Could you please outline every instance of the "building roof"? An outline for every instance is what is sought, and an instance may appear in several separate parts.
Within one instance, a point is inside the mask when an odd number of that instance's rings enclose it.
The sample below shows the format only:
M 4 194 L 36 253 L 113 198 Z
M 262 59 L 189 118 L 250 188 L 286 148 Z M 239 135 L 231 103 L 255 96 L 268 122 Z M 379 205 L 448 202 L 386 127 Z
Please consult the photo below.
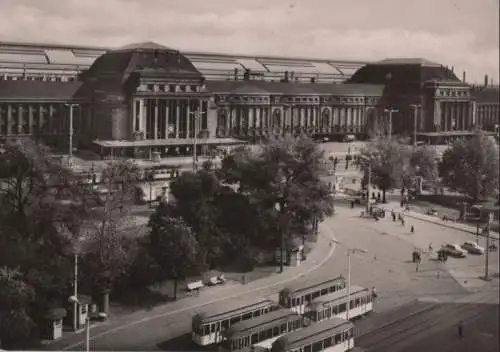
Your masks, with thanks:
M 22 81 L 0 80 L 0 101 L 7 101 L 71 101 L 74 95 L 81 86 L 81 82 L 76 81 L 70 82 L 55 82 L 33 81 Z
M 181 73 L 183 77 L 192 76 L 201 79 L 202 75 L 200 73 L 185 56 L 178 51 L 167 48 L 157 44 L 148 42 L 148 43 L 133 44 L 116 50 L 110 51 L 100 56 L 84 74 L 84 79 L 91 77 L 102 77 L 119 76 L 121 82 L 125 83 L 133 73 L 141 74 L 141 72 L 149 75 L 155 71 L 159 76 L 163 76 L 171 74 L 177 74 Z
M 472 95 L 475 99 L 477 103 L 496 103 L 498 104 L 500 100 L 500 87 L 486 87 L 483 86 L 479 87 L 472 87 L 474 88 L 470 90 Z
M 367 64 L 356 72 L 348 81 L 348 83 L 360 83 L 383 84 L 399 89 L 413 85 L 419 89 L 424 82 L 429 81 L 460 82 L 452 70 L 435 63 L 422 59 L 387 59 L 375 63 Z
M 348 78 L 358 69 L 364 65 L 367 61 L 306 58 L 298 58 L 257 55 L 248 55 L 183 51 L 182 54 L 191 61 L 198 71 L 208 79 L 223 80 L 233 76 L 237 68 L 240 78 L 246 69 L 262 75 L 265 79 L 272 80 L 282 78 L 285 71 L 293 73 L 294 78 L 303 81 L 308 81 L 313 77 L 319 82 L 341 82 Z M 88 69 L 97 58 L 107 52 L 116 52 L 132 50 L 174 50 L 160 44 L 149 42 L 132 44 L 116 49 L 111 48 L 43 43 L 28 43 L 0 42 L 0 72 L 14 72 L 26 70 L 28 72 L 40 70 L 51 70 L 57 66 L 65 65 L 64 69 L 81 71 Z
M 276 82 L 271 82 L 260 80 L 251 80 L 247 81 L 241 80 L 237 81 L 233 80 L 228 80 L 224 81 L 206 81 L 206 87 L 211 93 L 253 94 L 257 95 L 264 94 L 304 95 L 331 95 L 376 96 L 381 96 L 384 88 L 382 85 L 364 84 L 337 84 L 315 83 Z

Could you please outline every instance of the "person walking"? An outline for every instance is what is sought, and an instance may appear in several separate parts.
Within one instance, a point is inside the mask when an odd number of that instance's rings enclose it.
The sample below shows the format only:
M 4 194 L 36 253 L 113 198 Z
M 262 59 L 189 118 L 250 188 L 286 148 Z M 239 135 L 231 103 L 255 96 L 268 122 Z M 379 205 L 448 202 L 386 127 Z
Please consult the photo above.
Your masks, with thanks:
M 464 335 L 463 326 L 463 324 L 461 320 L 458 324 L 457 328 L 458 336 L 461 340 L 462 339 Z
M 414 233 L 414 227 L 415 226 L 411 225 L 410 232 L 413 233 Z

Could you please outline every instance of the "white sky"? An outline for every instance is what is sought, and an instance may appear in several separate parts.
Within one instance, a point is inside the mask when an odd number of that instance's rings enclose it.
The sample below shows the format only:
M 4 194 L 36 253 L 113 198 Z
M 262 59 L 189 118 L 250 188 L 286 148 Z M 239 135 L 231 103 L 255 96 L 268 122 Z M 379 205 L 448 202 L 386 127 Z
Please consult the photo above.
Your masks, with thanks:
M 79 45 L 120 46 L 136 42 L 151 41 L 181 50 L 344 59 L 374 60 L 393 57 L 421 57 L 449 66 L 454 66 L 458 77 L 465 69 L 469 81 L 482 82 L 485 73 L 499 83 L 499 0 L 241 0 L 0 0 L 0 40 L 74 44 Z

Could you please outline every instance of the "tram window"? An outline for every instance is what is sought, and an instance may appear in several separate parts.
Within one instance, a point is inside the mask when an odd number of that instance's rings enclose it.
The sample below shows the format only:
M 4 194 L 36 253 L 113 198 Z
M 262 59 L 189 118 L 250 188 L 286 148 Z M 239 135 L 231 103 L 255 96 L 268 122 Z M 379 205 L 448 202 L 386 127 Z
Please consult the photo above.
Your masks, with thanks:
M 282 334 L 286 332 L 287 332 L 287 325 L 286 323 L 281 325 L 281 329 L 280 329 Z
M 314 299 L 320 296 L 320 292 L 318 291 L 314 292 L 312 295 L 312 299 Z
M 242 320 L 247 320 L 252 318 L 252 313 L 250 312 L 251 313 L 244 314 L 242 318 Z
M 222 329 L 228 329 L 229 327 L 229 321 L 227 320 L 223 320 L 221 326 L 222 324 Z
M 215 323 L 211 324 L 210 323 L 211 329 L 211 333 L 215 333 L 215 329 L 216 327 Z
M 342 339 L 342 335 L 343 334 L 339 333 L 335 335 L 334 340 L 334 344 L 337 345 L 341 343 Z
M 324 341 L 323 339 L 323 345 L 325 349 L 332 346 L 333 344 L 332 339 L 331 337 L 327 337 Z
M 296 330 L 300 328 L 300 320 L 295 320 L 293 324 L 294 328 L 294 330 Z
M 269 308 L 265 308 L 263 311 L 264 315 L 265 314 L 269 312 Z
M 266 339 L 265 331 L 260 331 L 259 334 L 259 341 L 262 341 Z
M 330 286 L 329 289 L 330 294 L 331 293 L 336 291 L 336 286 Z
M 230 324 L 231 326 L 235 324 L 240 321 L 240 317 L 238 316 L 239 317 L 234 317 L 230 319 Z
M 312 352 L 318 352 L 322 350 L 322 342 L 320 341 L 321 342 L 317 342 L 313 343 L 312 348 Z
M 291 300 L 291 306 L 293 307 L 297 305 L 296 300 L 297 299 L 293 298 Z
M 325 310 L 325 314 L 327 318 L 330 318 L 331 316 L 331 308 L 329 308 Z
M 343 341 L 347 341 L 349 339 L 349 335 L 347 331 L 343 333 Z
M 250 339 L 248 336 L 244 338 L 244 347 L 248 347 L 250 344 Z
M 351 304 L 349 304 L 350 308 L 351 309 L 355 308 L 355 304 L 353 303 L 355 303 L 352 299 L 349 303 Z
M 258 317 L 260 315 L 260 311 L 254 311 L 253 313 L 253 317 Z
M 305 298 L 306 302 L 310 302 L 311 300 L 311 295 L 309 294 L 305 296 Z
M 210 325 L 204 325 L 203 328 L 203 335 L 208 335 L 210 333 L 209 326 Z
M 328 289 L 326 288 L 321 290 L 321 295 L 326 295 L 328 293 Z
M 338 306 L 335 306 L 331 308 L 331 311 L 333 315 L 339 314 L 338 313 Z
M 306 345 L 308 346 L 304 346 L 304 352 L 311 352 L 311 345 Z
M 217 322 L 216 326 L 216 330 L 219 331 L 221 330 L 221 322 L 219 322 L 221 321 Z
M 279 327 L 274 327 L 273 330 L 273 337 L 280 335 L 279 329 L 280 331 Z
M 255 344 L 259 342 L 258 335 L 257 333 L 256 333 L 252 335 L 251 338 L 251 344 Z
M 361 299 L 360 298 L 356 298 L 355 301 L 355 305 L 356 307 L 360 306 L 361 302 Z

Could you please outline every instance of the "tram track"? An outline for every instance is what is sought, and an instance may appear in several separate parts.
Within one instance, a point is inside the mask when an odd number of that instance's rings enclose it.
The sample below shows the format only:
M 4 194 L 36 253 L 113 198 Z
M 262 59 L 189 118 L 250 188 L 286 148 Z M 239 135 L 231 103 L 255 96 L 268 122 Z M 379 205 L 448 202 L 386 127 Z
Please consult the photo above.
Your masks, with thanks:
M 408 346 L 416 339 L 422 339 L 421 333 L 427 330 L 430 334 L 431 329 L 437 326 L 443 329 L 457 323 L 461 320 L 471 320 L 481 315 L 481 311 L 478 311 L 477 305 L 471 304 L 459 304 L 459 306 L 452 304 L 446 304 L 442 306 L 439 304 L 433 304 L 409 316 L 403 317 L 383 326 L 357 336 L 358 345 L 373 351 L 386 351 L 388 350 L 395 351 L 403 345 Z

